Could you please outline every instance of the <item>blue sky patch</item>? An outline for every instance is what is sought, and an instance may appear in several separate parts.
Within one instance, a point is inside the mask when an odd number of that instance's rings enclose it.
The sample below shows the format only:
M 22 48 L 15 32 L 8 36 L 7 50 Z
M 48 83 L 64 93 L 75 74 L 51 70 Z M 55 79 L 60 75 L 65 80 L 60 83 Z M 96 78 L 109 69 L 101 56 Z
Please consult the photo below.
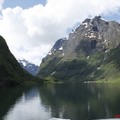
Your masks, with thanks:
M 40 4 L 45 5 L 46 4 L 46 0 L 4 0 L 3 8 L 9 8 L 7 7 L 13 8 L 17 6 L 24 8 L 24 9 L 27 8 L 31 7 L 35 5 Z

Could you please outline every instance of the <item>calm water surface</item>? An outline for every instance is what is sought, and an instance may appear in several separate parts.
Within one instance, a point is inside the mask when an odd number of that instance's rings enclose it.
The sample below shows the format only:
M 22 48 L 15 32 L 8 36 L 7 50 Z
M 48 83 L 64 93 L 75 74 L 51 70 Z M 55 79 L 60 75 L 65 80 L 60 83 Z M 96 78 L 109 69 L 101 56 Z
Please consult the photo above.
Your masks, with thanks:
M 81 85 L 80 83 L 76 83 L 77 84 L 52 85 L 44 86 L 37 86 L 29 88 L 21 88 L 1 89 L 0 92 L 0 120 L 48 120 L 51 118 L 55 117 L 64 118 L 68 118 L 72 120 L 90 120 L 98 118 L 109 118 L 114 117 L 115 114 L 120 114 L 120 87 L 119 85 L 111 84 L 85 84 Z

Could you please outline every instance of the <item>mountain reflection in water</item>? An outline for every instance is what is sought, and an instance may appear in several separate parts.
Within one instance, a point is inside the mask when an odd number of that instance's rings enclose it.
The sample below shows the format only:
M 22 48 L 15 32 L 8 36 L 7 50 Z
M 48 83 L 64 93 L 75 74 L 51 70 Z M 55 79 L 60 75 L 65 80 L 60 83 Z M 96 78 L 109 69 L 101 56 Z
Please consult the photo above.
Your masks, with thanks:
M 111 84 L 82 84 L 79 83 L 75 84 L 66 84 L 56 85 L 38 86 L 30 88 L 23 90 L 19 89 L 18 93 L 16 90 L 17 88 L 7 90 L 3 90 L 0 92 L 0 96 L 1 96 L 9 100 L 9 102 L 7 105 L 8 107 L 5 107 L 6 105 L 7 102 L 4 100 L 0 100 L 0 106 L 6 109 L 0 109 L 0 117 L 4 120 L 49 120 L 49 119 L 54 117 L 59 118 L 65 118 L 73 120 L 88 120 L 100 118 L 110 118 L 114 117 L 115 114 L 120 114 L 120 101 L 119 103 L 120 97 L 120 91 L 119 93 L 120 88 L 119 85 Z M 9 96 L 5 93 L 10 93 L 10 95 Z M 17 95 L 19 95 L 15 98 L 13 97 Z M 15 91 L 17 92 L 12 92 Z

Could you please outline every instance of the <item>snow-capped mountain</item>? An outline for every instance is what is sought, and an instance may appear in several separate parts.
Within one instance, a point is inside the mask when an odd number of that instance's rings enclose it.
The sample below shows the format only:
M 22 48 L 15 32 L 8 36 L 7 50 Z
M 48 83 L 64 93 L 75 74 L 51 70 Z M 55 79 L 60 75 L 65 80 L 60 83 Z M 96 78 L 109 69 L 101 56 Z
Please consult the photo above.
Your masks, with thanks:
M 22 60 L 19 59 L 18 61 L 22 67 L 30 73 L 30 74 L 35 75 L 38 73 L 39 68 L 40 67 L 24 59 Z
M 54 52 L 59 52 L 57 51 L 62 52 L 63 50 L 63 44 L 65 44 L 66 40 L 66 38 L 62 38 L 56 41 L 56 42 L 50 51 L 49 51 L 48 55 L 50 56 L 54 54 L 56 53 Z M 63 52 L 63 54 L 64 54 L 64 53 Z
M 113 81 L 116 76 L 119 77 L 120 63 L 120 54 L 119 56 L 120 50 L 120 23 L 119 23 L 115 21 L 108 21 L 101 18 L 101 16 L 96 16 L 92 19 L 88 19 L 90 18 L 85 19 L 80 25 L 79 27 L 78 27 L 70 33 L 68 39 L 61 39 L 57 40 L 53 47 L 49 52 L 45 58 L 44 57 L 40 66 L 40 70 L 38 74 L 39 77 L 50 78 L 50 82 L 51 80 L 51 76 L 56 80 L 62 81 L 67 80 L 71 81 L 76 80 L 82 80 L 80 81 L 87 80 L 98 80 L 103 79 L 105 80 L 109 78 L 113 78 Z

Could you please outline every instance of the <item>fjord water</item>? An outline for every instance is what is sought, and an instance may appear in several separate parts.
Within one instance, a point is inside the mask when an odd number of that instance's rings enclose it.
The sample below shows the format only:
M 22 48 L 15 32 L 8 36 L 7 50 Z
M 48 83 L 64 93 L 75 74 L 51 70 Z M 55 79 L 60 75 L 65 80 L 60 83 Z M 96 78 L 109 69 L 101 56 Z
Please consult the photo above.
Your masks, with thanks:
M 115 114 L 120 114 L 120 86 L 115 84 L 85 84 L 76 83 L 72 84 L 51 85 L 40 86 L 36 86 L 29 88 L 17 88 L 1 89 L 0 92 L 0 120 L 49 120 L 49 119 L 54 117 L 59 118 L 68 118 L 72 120 L 90 120 L 98 118 L 109 118 L 114 117 Z

